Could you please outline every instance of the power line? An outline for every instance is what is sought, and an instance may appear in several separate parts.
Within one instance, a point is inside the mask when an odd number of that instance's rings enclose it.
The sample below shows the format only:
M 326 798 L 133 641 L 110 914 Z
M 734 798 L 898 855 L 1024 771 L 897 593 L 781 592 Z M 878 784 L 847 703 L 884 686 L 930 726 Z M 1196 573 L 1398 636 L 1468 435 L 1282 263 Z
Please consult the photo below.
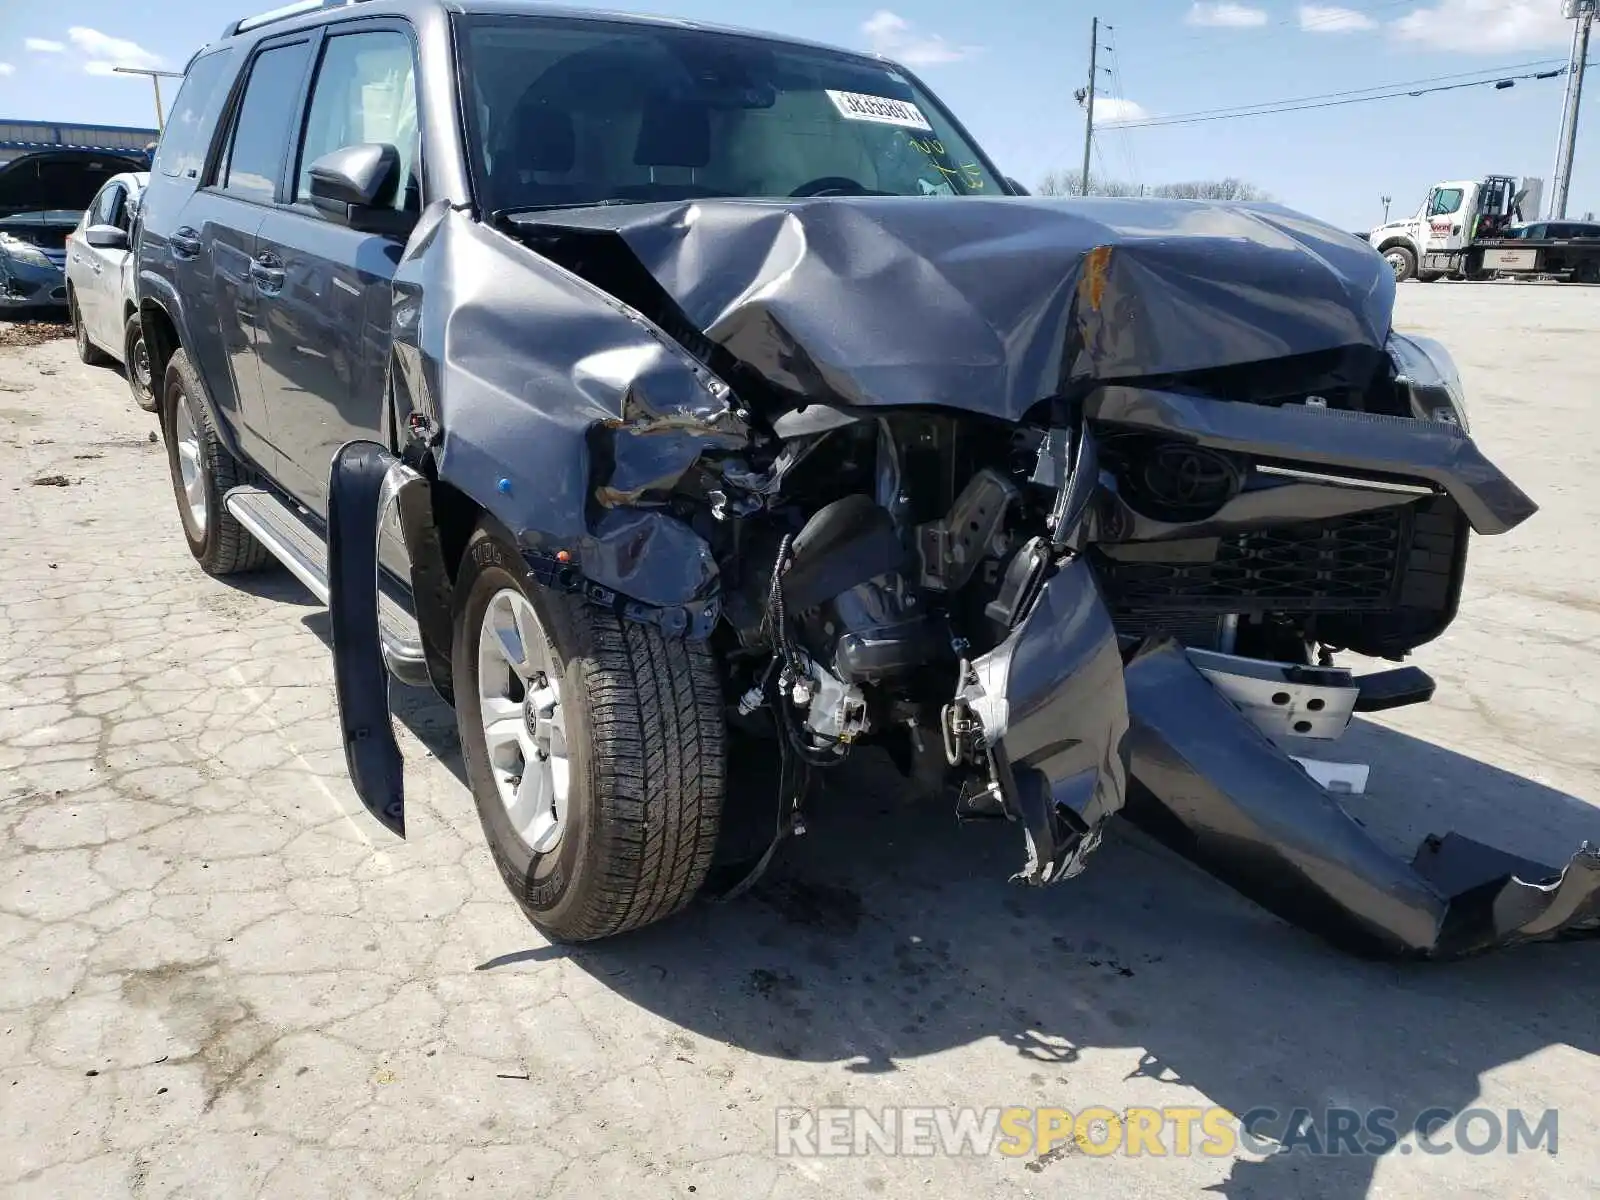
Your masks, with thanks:
M 1115 97 L 1124 103 L 1128 101 L 1127 91 L 1122 81 L 1120 69 L 1120 52 L 1115 27 L 1107 25 L 1107 29 L 1112 35 L 1112 43 L 1107 49 L 1111 64 L 1110 70 Z M 1130 180 L 1137 184 L 1139 180 L 1139 173 L 1132 138 L 1124 130 L 1118 139 L 1128 168 Z
M 1516 82 L 1557 78 L 1567 73 L 1566 66 L 1539 72 L 1532 72 L 1516 75 L 1498 73 L 1487 78 L 1428 87 L 1418 87 L 1414 84 L 1395 84 L 1386 86 L 1401 89 L 1368 95 L 1350 95 L 1342 99 L 1324 99 L 1318 102 L 1280 101 L 1242 107 L 1238 109 L 1209 111 L 1118 123 L 1122 128 L 1130 130 L 1200 123 L 1344 106 L 1375 101 L 1419 96 L 1474 87 L 1508 88 Z M 1306 97 L 1305 101 L 1317 101 L 1318 97 Z
M 1491 80 L 1497 80 L 1517 71 L 1553 67 L 1564 64 L 1567 59 L 1547 58 L 1493 67 L 1400 81 L 1391 81 L 1379 85 L 1306 95 L 1263 102 L 1224 106 L 1206 110 L 1194 110 L 1165 117 L 1154 117 L 1150 120 L 1174 120 L 1221 114 L 1243 113 L 1247 110 L 1288 105 L 1416 87 L 1421 85 L 1486 77 Z

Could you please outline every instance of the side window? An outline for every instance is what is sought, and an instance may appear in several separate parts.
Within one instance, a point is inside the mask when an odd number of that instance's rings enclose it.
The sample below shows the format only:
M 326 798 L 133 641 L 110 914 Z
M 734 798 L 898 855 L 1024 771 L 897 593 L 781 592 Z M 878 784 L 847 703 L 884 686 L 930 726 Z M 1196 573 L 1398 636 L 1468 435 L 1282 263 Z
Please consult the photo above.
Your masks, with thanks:
M 298 162 L 293 201 L 309 198 L 310 168 L 323 155 L 342 148 L 367 142 L 394 145 L 401 161 L 400 185 L 390 203 L 396 208 L 420 208 L 418 120 L 412 45 L 408 36 L 392 29 L 332 36 L 326 42 L 311 97 Z
M 196 59 L 189 67 L 159 138 L 153 166 L 155 170 L 169 176 L 197 177 L 205 158 L 210 139 L 210 127 L 203 124 L 214 106 L 213 102 L 232 76 L 226 69 L 232 59 L 231 52 L 221 51 Z
M 1452 214 L 1458 211 L 1462 203 L 1463 193 L 1461 188 L 1441 188 L 1435 194 L 1428 215 L 1435 216 Z
M 222 163 L 215 182 L 225 191 L 246 199 L 272 201 L 286 154 L 290 129 L 299 100 L 301 84 L 310 51 L 310 42 L 300 42 L 264 50 L 253 62 L 245 91 L 237 112 L 226 160 Z
M 128 226 L 127 207 L 127 191 L 124 185 L 117 184 L 107 190 L 107 205 L 104 222 L 127 231 Z
M 99 192 L 89 207 L 85 228 L 111 223 L 111 213 L 117 193 L 121 191 L 121 185 L 108 185 Z

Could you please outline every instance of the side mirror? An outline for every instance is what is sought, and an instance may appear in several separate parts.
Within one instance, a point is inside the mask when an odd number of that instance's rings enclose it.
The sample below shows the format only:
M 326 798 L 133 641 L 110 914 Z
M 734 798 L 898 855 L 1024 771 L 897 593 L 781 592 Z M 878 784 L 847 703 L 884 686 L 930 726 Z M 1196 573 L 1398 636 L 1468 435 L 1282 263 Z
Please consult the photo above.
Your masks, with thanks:
M 416 214 L 395 210 L 390 206 L 400 184 L 400 163 L 397 149 L 390 144 L 362 143 L 333 151 L 315 160 L 309 170 L 309 189 L 311 202 L 318 212 L 333 221 L 359 231 L 392 236 L 405 236 L 416 223 Z
M 118 249 L 125 250 L 130 246 L 127 232 L 116 226 L 103 224 L 89 226 L 85 231 L 84 238 L 89 246 L 102 249 Z
M 1027 188 L 1014 178 L 1007 176 L 1005 181 L 1013 194 L 1026 196 L 1031 194 Z

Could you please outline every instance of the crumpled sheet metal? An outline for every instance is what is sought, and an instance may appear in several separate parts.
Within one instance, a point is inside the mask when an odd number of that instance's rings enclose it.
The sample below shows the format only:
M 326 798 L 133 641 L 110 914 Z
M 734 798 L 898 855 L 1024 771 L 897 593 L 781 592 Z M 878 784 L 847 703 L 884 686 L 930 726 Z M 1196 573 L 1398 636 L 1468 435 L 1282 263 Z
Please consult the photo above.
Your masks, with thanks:
M 1093 421 L 1118 428 L 1172 434 L 1200 445 L 1267 460 L 1285 460 L 1305 469 L 1321 467 L 1361 472 L 1374 477 L 1429 481 L 1449 493 L 1466 514 L 1474 530 L 1483 534 L 1505 533 L 1538 512 L 1537 505 L 1483 454 L 1469 434 L 1452 423 L 1297 405 L 1274 407 L 1251 405 L 1148 388 L 1113 385 L 1096 389 L 1086 398 L 1085 411 Z
M 610 232 L 621 238 L 693 325 L 775 386 L 798 396 L 857 405 L 942 405 L 1013 421 L 1072 383 L 1184 372 L 1354 346 L 1384 347 L 1395 293 L 1391 270 L 1371 248 L 1334 228 L 1277 206 L 1168 201 L 870 197 L 848 200 L 714 200 L 518 215 L 512 221 L 529 232 Z
M 744 451 L 750 434 L 735 414 L 726 389 L 683 351 L 615 299 L 461 214 L 439 204 L 425 213 L 397 270 L 392 318 L 401 413 L 418 412 L 443 434 L 436 451 L 438 478 L 470 495 L 537 552 L 569 551 L 588 580 L 648 605 L 671 605 L 706 599 L 716 588 L 716 564 L 706 543 L 662 506 L 670 488 L 707 455 Z
M 1128 711 L 1117 635 L 1088 561 L 1077 557 L 1049 578 L 1027 616 L 995 650 L 973 661 L 975 682 L 962 694 L 980 720 L 1002 784 L 1015 802 L 1025 831 L 1028 857 L 1019 878 L 1030 884 L 1051 883 L 1077 874 L 1101 837 L 1103 826 L 1123 805 L 1127 786 Z
M 1600 852 L 1585 844 L 1563 868 L 1529 862 L 1454 833 L 1426 840 L 1410 865 L 1388 853 L 1291 759 L 1253 727 L 1197 670 L 1177 642 L 1163 639 L 1139 646 L 1127 662 L 1131 772 L 1135 782 L 1122 813 L 1136 825 L 1269 911 L 1353 953 L 1380 958 L 1460 958 L 1523 942 L 1600 935 Z

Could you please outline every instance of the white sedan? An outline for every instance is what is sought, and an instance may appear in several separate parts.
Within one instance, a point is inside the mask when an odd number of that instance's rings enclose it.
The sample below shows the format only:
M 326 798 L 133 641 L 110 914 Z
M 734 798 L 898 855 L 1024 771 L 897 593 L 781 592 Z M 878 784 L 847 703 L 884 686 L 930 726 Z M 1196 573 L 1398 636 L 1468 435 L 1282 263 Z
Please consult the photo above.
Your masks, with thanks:
M 66 268 L 69 310 L 80 359 L 93 365 L 113 361 L 123 364 L 135 401 L 148 412 L 156 409 L 148 358 L 138 318 L 132 249 L 139 205 L 149 177 L 147 172 L 127 172 L 112 177 L 102 187 L 67 240 Z

